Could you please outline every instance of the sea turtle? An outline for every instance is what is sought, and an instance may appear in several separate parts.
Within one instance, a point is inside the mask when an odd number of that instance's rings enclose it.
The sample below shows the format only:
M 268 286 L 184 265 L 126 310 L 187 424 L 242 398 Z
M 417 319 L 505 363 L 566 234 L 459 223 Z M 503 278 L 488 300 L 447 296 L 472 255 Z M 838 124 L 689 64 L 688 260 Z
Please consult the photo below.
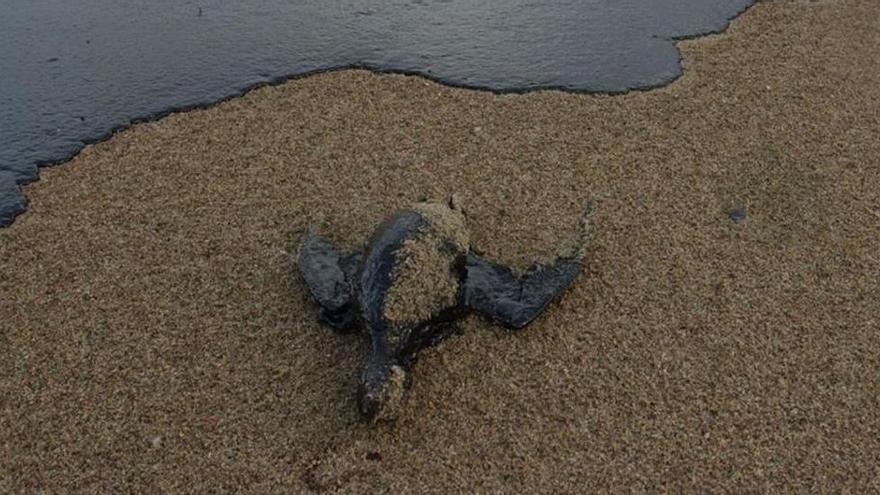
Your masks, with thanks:
M 594 208 L 592 202 L 587 203 L 574 246 L 551 263 L 534 266 L 524 273 L 483 259 L 471 248 L 464 213 L 454 196 L 447 202 L 420 202 L 396 214 L 379 226 L 365 252 L 343 253 L 310 229 L 302 239 L 298 254 L 298 267 L 319 309 L 319 318 L 339 333 L 364 328 L 371 342 L 371 352 L 363 368 L 357 393 L 358 409 L 367 421 L 394 418 L 402 404 L 409 380 L 408 374 L 419 351 L 448 335 L 453 320 L 472 310 L 508 328 L 520 329 L 538 316 L 577 277 L 589 239 Z

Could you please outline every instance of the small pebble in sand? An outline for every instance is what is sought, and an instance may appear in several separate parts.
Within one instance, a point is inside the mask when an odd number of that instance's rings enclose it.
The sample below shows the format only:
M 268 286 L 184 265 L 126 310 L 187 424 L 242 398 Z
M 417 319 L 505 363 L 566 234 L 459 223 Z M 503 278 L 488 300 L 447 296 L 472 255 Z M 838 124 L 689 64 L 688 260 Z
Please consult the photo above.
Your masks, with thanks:
M 746 220 L 747 216 L 745 208 L 741 207 L 736 207 L 730 211 L 728 215 L 733 222 L 738 224 L 743 222 Z

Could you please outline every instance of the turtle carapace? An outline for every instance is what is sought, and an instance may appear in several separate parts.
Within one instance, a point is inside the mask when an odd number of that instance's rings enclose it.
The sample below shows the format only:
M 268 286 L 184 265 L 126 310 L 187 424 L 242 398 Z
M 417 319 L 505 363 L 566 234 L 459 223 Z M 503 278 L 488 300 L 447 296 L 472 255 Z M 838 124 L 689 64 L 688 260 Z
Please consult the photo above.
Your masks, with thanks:
M 550 264 L 535 265 L 523 274 L 483 259 L 471 249 L 464 213 L 454 199 L 446 203 L 421 202 L 397 213 L 378 227 L 366 251 L 343 254 L 327 240 L 309 231 L 302 240 L 298 255 L 298 266 L 311 294 L 319 306 L 319 319 L 341 333 L 363 328 L 372 347 L 362 372 L 357 395 L 359 411 L 369 421 L 394 418 L 403 402 L 411 368 L 418 352 L 449 334 L 452 321 L 470 311 L 474 311 L 508 328 L 520 329 L 539 315 L 578 275 L 590 235 L 593 206 L 588 202 L 583 215 L 576 244 Z

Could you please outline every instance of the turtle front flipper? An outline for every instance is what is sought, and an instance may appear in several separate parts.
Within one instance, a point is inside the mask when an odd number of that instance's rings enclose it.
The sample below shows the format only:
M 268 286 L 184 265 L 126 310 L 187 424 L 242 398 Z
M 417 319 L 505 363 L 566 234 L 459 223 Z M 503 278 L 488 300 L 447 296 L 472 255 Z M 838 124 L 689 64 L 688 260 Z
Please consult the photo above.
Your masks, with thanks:
M 309 231 L 305 235 L 299 247 L 297 263 L 301 274 L 307 285 L 312 296 L 320 307 L 319 315 L 321 320 L 337 331 L 346 332 L 354 329 L 357 323 L 357 310 L 352 286 L 363 256 L 359 251 L 344 256 L 327 240 Z
M 517 275 L 511 268 L 487 261 L 472 253 L 468 254 L 466 266 L 466 278 L 464 286 L 464 304 L 468 307 L 508 328 L 517 329 L 522 328 L 536 318 L 564 290 L 570 286 L 580 272 L 583 257 L 591 239 L 592 224 L 595 208 L 593 202 L 588 202 L 584 210 L 576 243 L 570 255 L 559 258 L 551 264 L 533 267 L 523 274 Z
M 551 265 L 534 267 L 524 274 L 517 276 L 510 268 L 484 260 L 473 254 L 469 254 L 467 261 L 467 277 L 464 296 L 467 307 L 491 319 L 508 328 L 517 329 L 524 327 L 534 319 L 565 289 L 572 283 L 580 271 L 581 264 L 579 258 L 561 258 Z

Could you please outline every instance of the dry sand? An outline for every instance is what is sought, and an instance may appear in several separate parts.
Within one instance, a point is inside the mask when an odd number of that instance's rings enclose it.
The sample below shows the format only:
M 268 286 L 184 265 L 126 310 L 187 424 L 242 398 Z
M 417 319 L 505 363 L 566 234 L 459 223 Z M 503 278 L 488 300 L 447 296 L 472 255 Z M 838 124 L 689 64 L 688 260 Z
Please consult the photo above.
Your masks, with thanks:
M 880 491 L 880 3 L 875 0 L 759 3 L 719 36 L 681 43 L 687 74 L 666 89 L 613 97 L 545 93 L 505 96 L 447 88 L 418 78 L 344 71 L 265 88 L 217 106 L 137 126 L 85 151 L 26 189 L 31 209 L 0 237 L 0 492 L 215 492 L 246 488 L 257 493 L 304 491 L 355 493 L 456 490 L 575 493 L 598 490 L 625 491 Z M 339 337 L 319 325 L 290 258 L 298 235 L 310 221 L 323 216 L 326 234 L 348 246 L 360 245 L 389 212 L 422 196 L 441 198 L 458 191 L 468 209 L 474 244 L 494 258 L 524 266 L 573 233 L 584 196 L 596 197 L 599 207 L 594 241 L 582 276 L 560 302 L 527 329 L 510 335 L 474 316 L 462 322 L 460 335 L 425 353 L 417 366 L 407 411 L 395 426 L 363 427 L 356 419 L 353 388 L 365 347 L 357 337 Z M 744 207 L 747 219 L 735 224 L 728 212 Z

